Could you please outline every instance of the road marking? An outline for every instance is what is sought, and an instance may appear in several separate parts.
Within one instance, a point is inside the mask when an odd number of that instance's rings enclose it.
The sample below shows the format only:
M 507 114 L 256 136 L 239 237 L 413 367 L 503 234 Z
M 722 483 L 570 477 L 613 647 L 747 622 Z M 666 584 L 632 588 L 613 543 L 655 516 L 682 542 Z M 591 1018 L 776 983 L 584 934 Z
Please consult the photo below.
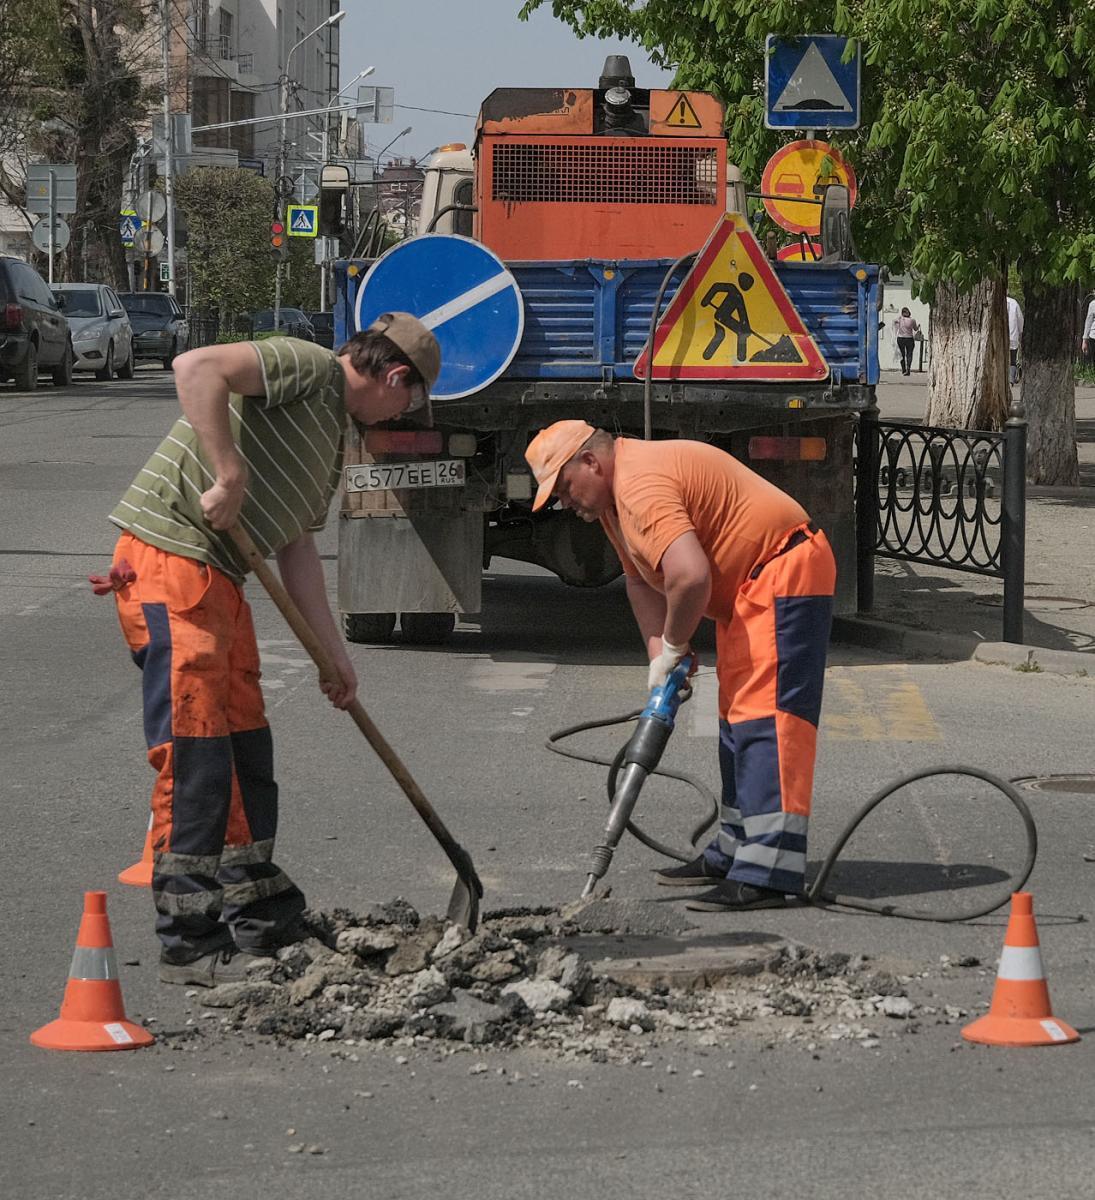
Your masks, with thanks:
M 549 678 L 558 665 L 552 660 L 529 654 L 525 659 L 518 661 L 481 660 L 473 665 L 468 674 L 468 686 L 476 690 L 491 693 L 524 692 L 542 692 L 546 689 Z
M 832 667 L 827 671 L 820 737 L 835 741 L 869 741 L 938 742 L 944 740 L 921 691 L 904 664 L 858 667 Z
M 874 741 L 939 742 L 942 736 L 922 693 L 906 666 L 899 664 L 862 667 L 832 667 L 827 669 L 820 737 L 835 741 Z M 694 681 L 694 696 L 688 707 L 687 731 L 690 737 L 718 738 L 718 683 L 714 670 L 700 672 Z

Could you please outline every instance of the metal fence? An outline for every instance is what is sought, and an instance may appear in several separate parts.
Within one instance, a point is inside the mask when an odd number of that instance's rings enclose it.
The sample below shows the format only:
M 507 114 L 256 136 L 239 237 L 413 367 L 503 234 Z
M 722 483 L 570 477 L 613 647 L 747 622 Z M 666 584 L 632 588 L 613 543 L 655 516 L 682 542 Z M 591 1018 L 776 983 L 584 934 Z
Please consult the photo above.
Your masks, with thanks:
M 1025 507 L 1026 425 L 1021 405 L 1014 403 L 1004 432 L 983 432 L 877 420 L 877 411 L 861 413 L 857 435 L 856 502 L 859 610 L 867 613 L 874 605 L 874 559 L 880 557 L 939 566 L 1004 580 L 1003 635 L 1005 641 L 1022 642 L 1025 574 Z
M 215 344 L 223 333 L 237 339 L 247 339 L 253 336 L 253 326 L 249 320 L 241 319 L 223 326 L 217 317 L 206 317 L 191 313 L 188 318 L 189 334 L 189 344 L 191 348 Z

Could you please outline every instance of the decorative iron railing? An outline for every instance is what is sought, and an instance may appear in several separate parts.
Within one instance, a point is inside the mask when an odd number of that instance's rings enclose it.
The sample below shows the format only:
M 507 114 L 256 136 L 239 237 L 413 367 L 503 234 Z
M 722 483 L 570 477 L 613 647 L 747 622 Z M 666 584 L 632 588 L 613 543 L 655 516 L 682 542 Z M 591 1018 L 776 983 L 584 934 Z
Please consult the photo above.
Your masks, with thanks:
M 1004 640 L 1022 642 L 1025 571 L 1025 461 L 1026 425 L 1020 405 L 1015 404 L 1004 432 L 973 431 L 877 420 L 876 412 L 861 413 L 857 437 L 856 491 L 859 609 L 868 612 L 873 605 L 874 559 L 880 557 L 940 566 L 1004 580 Z

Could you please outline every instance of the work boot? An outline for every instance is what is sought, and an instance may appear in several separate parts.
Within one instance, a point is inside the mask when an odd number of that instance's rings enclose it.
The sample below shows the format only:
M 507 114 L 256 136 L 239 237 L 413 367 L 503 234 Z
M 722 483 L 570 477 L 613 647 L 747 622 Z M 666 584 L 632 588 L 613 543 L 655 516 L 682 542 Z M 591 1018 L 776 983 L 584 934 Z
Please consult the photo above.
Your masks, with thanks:
M 705 892 L 686 902 L 685 908 L 696 911 L 744 911 L 769 908 L 786 907 L 787 897 L 783 892 L 728 879 L 724 879 L 709 891 Z
M 719 869 L 710 864 L 705 855 L 702 854 L 690 862 L 660 869 L 655 872 L 656 882 L 666 886 L 701 886 L 714 884 L 725 879 L 725 869 Z
M 234 946 L 218 948 L 187 963 L 176 963 L 161 955 L 159 967 L 159 980 L 164 983 L 189 986 L 212 987 L 227 983 L 246 981 L 251 967 L 261 963 L 269 963 L 272 956 L 241 950 Z

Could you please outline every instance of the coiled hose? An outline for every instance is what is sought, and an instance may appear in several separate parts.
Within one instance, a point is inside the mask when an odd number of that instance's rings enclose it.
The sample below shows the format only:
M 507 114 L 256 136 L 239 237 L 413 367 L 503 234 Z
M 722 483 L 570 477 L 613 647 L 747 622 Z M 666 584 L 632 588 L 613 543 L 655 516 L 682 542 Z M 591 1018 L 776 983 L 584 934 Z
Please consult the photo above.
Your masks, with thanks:
M 1034 867 L 1037 851 L 1037 832 L 1032 815 L 1024 800 L 1012 783 L 979 768 L 963 765 L 948 765 L 922 769 L 902 775 L 878 790 L 846 824 L 803 897 L 813 905 L 829 905 L 911 920 L 946 923 L 971 920 L 992 913 L 1006 904 L 1013 892 L 1022 890 Z M 1019 813 L 1026 837 L 1026 858 L 1019 872 L 1008 877 L 1007 892 L 998 899 L 971 910 L 944 915 L 890 903 L 876 902 L 825 892 L 825 885 L 843 849 L 863 820 L 881 803 L 896 792 L 917 781 L 938 775 L 959 775 L 979 779 L 1003 793 Z M 627 830 L 643 844 L 658 853 L 685 863 L 695 855 L 700 839 L 719 819 L 719 798 L 694 775 L 658 767 L 651 774 L 682 781 L 693 788 L 707 801 L 710 810 L 691 831 L 689 851 L 682 851 L 667 845 L 646 832 L 634 821 L 628 821 Z M 618 771 L 626 748 L 626 743 L 612 760 L 566 748 L 559 743 L 573 736 L 590 730 L 624 724 L 637 719 L 643 710 L 637 709 L 626 714 L 574 724 L 551 733 L 545 744 L 550 751 L 571 759 L 609 767 L 606 787 L 609 805 L 614 799 Z

